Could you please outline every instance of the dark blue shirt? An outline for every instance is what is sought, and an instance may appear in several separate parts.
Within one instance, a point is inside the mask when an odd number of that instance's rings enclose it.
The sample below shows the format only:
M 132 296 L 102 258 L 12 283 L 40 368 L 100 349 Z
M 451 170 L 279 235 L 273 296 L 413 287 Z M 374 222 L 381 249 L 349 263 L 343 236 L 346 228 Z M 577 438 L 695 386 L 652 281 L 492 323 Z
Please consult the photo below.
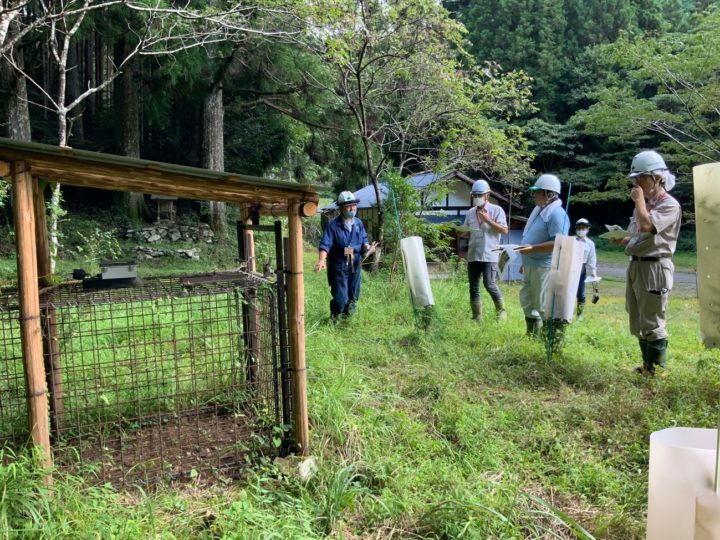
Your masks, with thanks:
M 347 229 L 341 216 L 339 216 L 327 222 L 324 232 L 319 245 L 319 249 L 327 252 L 329 260 L 331 264 L 345 262 L 344 248 L 349 246 L 353 247 L 356 262 L 360 255 L 364 245 L 368 243 L 368 237 L 361 219 L 355 218 L 350 229 Z

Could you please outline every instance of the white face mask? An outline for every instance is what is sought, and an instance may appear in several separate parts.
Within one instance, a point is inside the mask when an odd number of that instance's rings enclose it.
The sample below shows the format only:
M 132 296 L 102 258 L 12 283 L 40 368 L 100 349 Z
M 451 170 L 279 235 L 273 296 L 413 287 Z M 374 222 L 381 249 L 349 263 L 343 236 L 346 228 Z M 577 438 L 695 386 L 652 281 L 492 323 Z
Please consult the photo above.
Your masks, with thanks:
M 486 201 L 484 197 L 485 196 L 477 196 L 473 197 L 473 203 L 476 207 L 481 208 L 482 208 L 486 205 Z
M 587 230 L 576 230 L 576 234 L 578 237 L 583 238 L 587 236 Z

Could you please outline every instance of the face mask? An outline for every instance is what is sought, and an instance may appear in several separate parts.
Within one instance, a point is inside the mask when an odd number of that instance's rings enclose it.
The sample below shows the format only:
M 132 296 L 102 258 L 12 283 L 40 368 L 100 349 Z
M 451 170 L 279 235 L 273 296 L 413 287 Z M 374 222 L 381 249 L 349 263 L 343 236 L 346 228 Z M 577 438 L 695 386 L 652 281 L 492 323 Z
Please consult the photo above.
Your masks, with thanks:
M 481 208 L 483 208 L 486 204 L 486 200 L 481 196 L 479 197 L 475 196 L 477 197 L 473 197 L 473 203 L 476 207 Z
M 578 237 L 583 238 L 587 236 L 587 230 L 576 230 L 576 234 Z
M 356 213 L 356 211 L 347 210 L 343 210 L 342 213 L 343 218 L 348 219 L 352 219 L 355 217 Z

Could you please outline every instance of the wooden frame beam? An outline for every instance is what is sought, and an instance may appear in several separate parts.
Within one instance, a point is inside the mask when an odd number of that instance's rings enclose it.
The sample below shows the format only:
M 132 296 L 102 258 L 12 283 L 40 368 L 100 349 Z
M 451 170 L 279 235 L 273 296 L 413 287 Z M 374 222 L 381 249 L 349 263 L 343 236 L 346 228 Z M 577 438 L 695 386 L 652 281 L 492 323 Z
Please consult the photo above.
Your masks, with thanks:
M 49 470 L 52 465 L 49 431 L 48 402 L 43 354 L 42 334 L 41 330 L 35 228 L 35 214 L 33 200 L 33 179 L 24 162 L 19 161 L 12 163 L 12 178 L 16 240 L 21 340 L 23 355 L 31 437 L 33 444 L 41 448 L 42 465 Z M 45 478 L 46 483 L 52 483 L 51 475 Z
M 302 208 L 299 204 L 292 207 L 288 212 L 289 232 L 289 259 L 287 263 L 289 276 L 288 283 L 288 317 L 290 352 L 290 360 L 294 383 L 293 392 L 293 406 L 295 439 L 299 452 L 303 455 L 307 455 L 309 451 L 309 428 L 307 394 L 307 381 L 305 351 L 304 309 L 303 254 L 302 227 L 301 216 Z

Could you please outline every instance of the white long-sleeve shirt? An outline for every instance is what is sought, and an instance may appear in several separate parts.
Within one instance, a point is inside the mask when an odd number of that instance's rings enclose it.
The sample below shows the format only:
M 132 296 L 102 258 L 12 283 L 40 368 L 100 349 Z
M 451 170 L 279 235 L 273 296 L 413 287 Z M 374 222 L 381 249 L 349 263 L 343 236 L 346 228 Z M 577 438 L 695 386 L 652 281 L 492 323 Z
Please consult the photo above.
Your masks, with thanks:
M 587 266 L 586 268 L 588 275 L 596 275 L 597 269 L 597 265 L 596 250 L 594 242 L 590 239 L 586 237 L 584 238 L 576 237 L 577 241 L 584 243 L 584 257 L 583 261 Z

